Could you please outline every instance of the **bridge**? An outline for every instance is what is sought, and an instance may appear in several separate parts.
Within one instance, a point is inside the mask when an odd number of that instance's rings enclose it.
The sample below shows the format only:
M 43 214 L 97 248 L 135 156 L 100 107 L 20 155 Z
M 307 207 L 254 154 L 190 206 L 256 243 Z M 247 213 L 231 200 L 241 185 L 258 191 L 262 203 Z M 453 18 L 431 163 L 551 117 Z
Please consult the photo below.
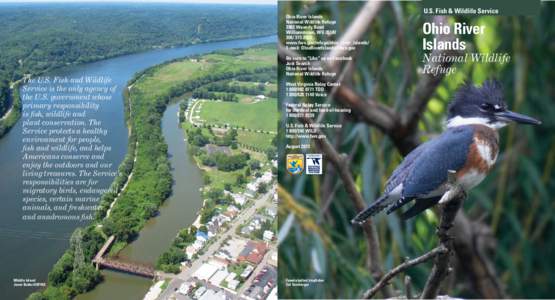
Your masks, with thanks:
M 145 265 L 134 263 L 129 262 L 125 262 L 113 259 L 105 258 L 104 256 L 115 240 L 115 236 L 111 235 L 95 256 L 92 262 L 96 265 L 97 270 L 102 267 L 103 268 L 114 270 L 131 274 L 149 278 L 156 278 L 156 273 L 153 267 Z

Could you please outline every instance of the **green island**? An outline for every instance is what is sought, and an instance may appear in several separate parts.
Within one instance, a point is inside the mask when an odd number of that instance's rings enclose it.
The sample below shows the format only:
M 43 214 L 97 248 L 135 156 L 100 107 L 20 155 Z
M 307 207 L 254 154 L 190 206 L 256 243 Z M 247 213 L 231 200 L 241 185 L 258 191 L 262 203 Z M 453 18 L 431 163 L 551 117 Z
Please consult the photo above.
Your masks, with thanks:
M 219 212 L 230 207 L 232 200 L 231 193 L 246 192 L 248 183 L 267 174 L 271 174 L 277 171 L 270 161 L 275 157 L 275 129 L 277 118 L 275 48 L 271 45 L 244 49 L 225 50 L 205 55 L 173 60 L 147 69 L 135 75 L 129 82 L 124 95 L 127 121 L 129 129 L 128 153 L 119 168 L 119 174 L 112 184 L 111 191 L 102 197 L 95 221 L 87 227 L 78 229 L 73 234 L 69 248 L 54 266 L 48 276 L 48 287 L 42 291 L 31 294 L 29 299 L 70 299 L 79 294 L 90 290 L 103 279 L 100 273 L 92 264 L 92 260 L 109 236 L 115 236 L 116 240 L 108 255 L 115 255 L 135 238 L 147 220 L 155 215 L 159 206 L 170 195 L 172 182 L 166 144 L 161 130 L 161 119 L 169 101 L 182 101 L 180 116 L 191 153 L 204 173 L 205 186 L 202 191 L 205 201 L 197 222 L 203 225 Z M 156 264 L 157 269 L 167 272 L 179 272 L 180 264 L 186 257 L 185 250 L 199 230 L 209 231 L 202 225 L 181 230 L 166 253 L 161 255 Z M 205 99 L 193 98 L 193 94 L 200 92 L 219 93 L 225 101 L 212 97 Z M 253 195 L 268 194 L 270 181 L 256 185 Z M 245 123 L 240 121 L 244 114 L 265 114 L 265 117 Z M 235 113 L 230 115 L 225 105 L 235 104 L 232 109 Z M 210 120 L 225 120 L 230 120 L 224 125 Z M 241 89 L 237 87 L 247 83 L 253 87 Z M 198 106 L 202 105 L 211 110 L 206 110 Z M 252 205 L 247 201 L 245 207 Z
M 21 104 L 17 91 L 24 78 L 37 76 L 65 66 L 102 60 L 117 56 L 155 49 L 183 46 L 194 44 L 259 36 L 269 35 L 276 32 L 276 23 L 265 21 L 276 19 L 276 10 L 266 6 L 171 4 L 126 5 L 120 3 L 74 3 L 29 5 L 13 3 L 0 4 L 0 17 L 5 25 L 0 27 L 0 138 L 10 130 L 20 117 Z

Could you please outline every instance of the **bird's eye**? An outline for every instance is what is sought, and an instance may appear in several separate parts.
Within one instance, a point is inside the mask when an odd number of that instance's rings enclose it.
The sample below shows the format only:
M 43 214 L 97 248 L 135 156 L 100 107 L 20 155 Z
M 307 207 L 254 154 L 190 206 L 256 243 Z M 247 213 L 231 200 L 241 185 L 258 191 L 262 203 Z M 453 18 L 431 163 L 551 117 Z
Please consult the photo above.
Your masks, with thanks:
M 495 108 L 492 104 L 488 103 L 482 103 L 480 106 L 481 109 L 487 111 L 494 111 L 495 109 Z

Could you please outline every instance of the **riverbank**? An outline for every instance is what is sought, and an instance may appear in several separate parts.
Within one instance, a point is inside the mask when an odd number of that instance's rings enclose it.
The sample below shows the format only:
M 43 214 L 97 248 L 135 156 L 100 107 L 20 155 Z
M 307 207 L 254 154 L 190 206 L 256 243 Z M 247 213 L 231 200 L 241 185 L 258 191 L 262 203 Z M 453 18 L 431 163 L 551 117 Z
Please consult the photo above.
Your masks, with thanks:
M 21 115 L 21 102 L 20 95 L 19 91 L 20 81 L 17 82 L 10 86 L 10 93 L 9 97 L 11 97 L 11 105 L 7 112 L 4 114 L 0 120 L 0 139 L 9 132 L 19 119 Z

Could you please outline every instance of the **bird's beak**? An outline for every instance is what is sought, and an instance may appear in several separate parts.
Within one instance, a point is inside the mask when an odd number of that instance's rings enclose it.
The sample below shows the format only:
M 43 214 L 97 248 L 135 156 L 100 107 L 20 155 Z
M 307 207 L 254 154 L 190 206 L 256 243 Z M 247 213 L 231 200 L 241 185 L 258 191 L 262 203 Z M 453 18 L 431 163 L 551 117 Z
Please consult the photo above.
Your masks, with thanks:
M 514 112 L 508 110 L 500 112 L 494 114 L 499 119 L 506 121 L 513 122 L 515 122 L 523 124 L 527 124 L 538 125 L 543 124 L 538 120 L 528 116 Z

